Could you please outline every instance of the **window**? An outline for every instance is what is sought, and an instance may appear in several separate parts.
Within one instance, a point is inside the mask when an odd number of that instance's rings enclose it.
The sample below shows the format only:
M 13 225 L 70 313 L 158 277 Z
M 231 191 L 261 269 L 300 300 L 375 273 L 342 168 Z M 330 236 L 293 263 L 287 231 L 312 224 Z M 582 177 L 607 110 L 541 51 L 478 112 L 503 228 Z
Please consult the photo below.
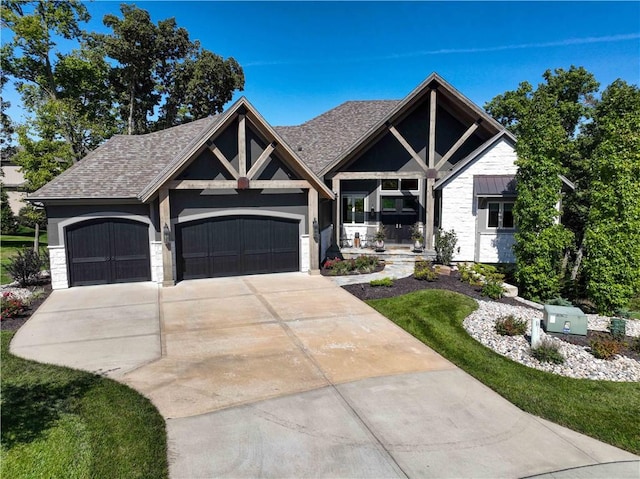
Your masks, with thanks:
M 383 197 L 381 200 L 381 204 L 383 212 L 384 211 L 395 211 L 396 209 L 396 202 L 395 198 L 391 197 Z
M 342 219 L 343 223 L 365 223 L 365 194 L 350 194 L 348 195 L 343 195 L 342 200 Z
M 386 180 L 382 180 L 382 190 L 398 190 L 399 188 L 399 180 L 395 179 L 384 179 Z
M 487 227 L 492 228 L 511 229 L 515 227 L 513 212 L 513 202 L 489 202 L 487 206 Z
M 382 190 L 389 191 L 405 191 L 418 190 L 419 186 L 418 179 L 384 179 L 381 183 Z
M 418 190 L 418 180 L 416 179 L 405 179 L 401 180 L 401 190 Z

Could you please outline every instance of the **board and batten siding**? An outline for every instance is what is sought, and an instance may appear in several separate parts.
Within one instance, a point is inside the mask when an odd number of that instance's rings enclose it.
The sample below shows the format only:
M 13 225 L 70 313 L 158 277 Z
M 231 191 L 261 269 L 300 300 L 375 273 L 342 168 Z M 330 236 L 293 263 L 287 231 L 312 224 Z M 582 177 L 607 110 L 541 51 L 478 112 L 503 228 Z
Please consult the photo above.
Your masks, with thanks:
M 515 175 L 517 170 L 515 163 L 517 157 L 514 148 L 506 141 L 502 139 L 467 166 L 454 178 L 447 183 L 442 189 L 442 199 L 441 228 L 447 231 L 453 229 L 457 233 L 459 252 L 454 255 L 454 261 L 465 261 L 496 262 L 496 258 L 507 256 L 503 253 L 499 255 L 497 249 L 497 244 L 509 244 L 509 241 L 496 241 L 497 234 L 484 234 L 480 236 L 481 243 L 478 247 L 480 257 L 476 258 L 477 204 L 473 189 L 473 175 Z

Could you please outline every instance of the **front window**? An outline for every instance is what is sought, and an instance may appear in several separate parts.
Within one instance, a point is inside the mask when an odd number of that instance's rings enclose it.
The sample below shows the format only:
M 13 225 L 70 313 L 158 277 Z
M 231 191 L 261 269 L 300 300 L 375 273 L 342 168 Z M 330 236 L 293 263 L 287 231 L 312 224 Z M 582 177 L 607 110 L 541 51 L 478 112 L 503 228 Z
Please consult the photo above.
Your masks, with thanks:
M 351 195 L 343 195 L 342 200 L 342 215 L 343 223 L 357 223 L 361 224 L 365 222 L 365 195 L 349 194 Z
M 509 229 L 513 229 L 515 226 L 513 214 L 513 202 L 489 202 L 487 206 L 487 228 Z

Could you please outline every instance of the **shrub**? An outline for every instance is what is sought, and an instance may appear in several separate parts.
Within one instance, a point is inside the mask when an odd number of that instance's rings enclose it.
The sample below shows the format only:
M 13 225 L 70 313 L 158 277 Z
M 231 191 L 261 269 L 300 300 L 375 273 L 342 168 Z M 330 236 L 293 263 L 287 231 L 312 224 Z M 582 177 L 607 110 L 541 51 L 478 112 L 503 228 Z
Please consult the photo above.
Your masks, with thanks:
M 597 358 L 606 360 L 611 359 L 621 351 L 622 343 L 614 339 L 604 338 L 599 338 L 591 341 L 590 342 L 591 353 Z
M 489 281 L 484 283 L 481 290 L 481 295 L 490 298 L 494 300 L 500 299 L 504 294 L 504 289 L 502 283 L 494 281 Z
M 640 337 L 639 337 L 632 340 L 629 345 L 630 349 L 640 354 Z
M 507 315 L 509 316 L 504 316 L 498 319 L 495 324 L 495 329 L 498 334 L 505 336 L 513 336 L 524 335 L 526 331 L 527 327 L 527 323 L 524 319 L 517 318 L 513 315 Z
M 351 259 L 348 259 L 335 262 L 330 269 L 332 275 L 343 275 L 351 273 L 355 270 L 355 260 Z
M 21 299 L 12 293 L 10 292 L 5 292 L 2 294 L 1 303 L 0 320 L 12 319 L 27 310 L 27 304 Z
M 480 275 L 473 270 L 473 265 L 463 264 L 458 265 L 459 276 L 460 274 L 460 280 L 473 286 L 478 286 L 482 284 L 480 277 Z
M 14 234 L 17 228 L 17 221 L 10 206 L 8 202 L 8 196 L 7 192 L 1 182 L 0 185 L 0 212 L 1 216 L 0 221 L 0 226 L 1 234 L 5 235 Z
M 429 261 L 416 261 L 414 267 L 414 278 L 420 280 L 424 280 L 432 282 L 437 280 L 439 276 L 437 272 L 433 270 Z
M 457 235 L 453 229 L 447 232 L 439 228 L 436 232 L 434 248 L 436 253 L 436 262 L 442 264 L 451 264 L 457 242 Z M 459 248 L 457 250 L 459 253 Z
M 374 271 L 378 265 L 379 261 L 378 257 L 371 255 L 361 255 L 355 259 L 355 269 L 362 273 L 368 273 Z
M 21 286 L 25 286 L 36 279 L 43 265 L 43 259 L 39 253 L 34 251 L 31 247 L 27 247 L 22 250 L 17 252 L 9 261 L 5 269 L 14 280 L 18 281 Z
M 549 305 L 553 305 L 569 307 L 573 306 L 573 304 L 568 300 L 564 298 L 560 297 L 555 297 L 545 302 Z
M 370 286 L 375 287 L 392 287 L 394 283 L 393 279 L 389 277 L 379 279 L 370 281 Z
M 543 340 L 538 347 L 531 349 L 531 353 L 534 358 L 541 362 L 546 362 L 556 364 L 560 364 L 564 363 L 565 359 L 559 349 L 557 344 L 549 340 Z

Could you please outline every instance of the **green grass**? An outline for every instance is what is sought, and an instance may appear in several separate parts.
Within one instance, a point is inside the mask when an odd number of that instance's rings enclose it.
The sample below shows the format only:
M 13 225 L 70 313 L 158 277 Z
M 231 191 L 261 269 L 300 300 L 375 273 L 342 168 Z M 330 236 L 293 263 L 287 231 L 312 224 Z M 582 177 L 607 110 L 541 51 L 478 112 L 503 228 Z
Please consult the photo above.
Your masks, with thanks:
M 13 332 L 2 331 L 1 422 L 0 477 L 15 478 L 166 478 L 168 474 L 165 425 L 163 420 L 151 402 L 126 386 L 99 376 L 66 368 L 42 364 L 17 358 L 7 352 Z
M 4 235 L 0 236 L 0 284 L 6 284 L 11 282 L 14 280 L 6 273 L 6 266 L 13 255 L 19 250 L 25 247 L 33 247 L 33 231 L 23 230 L 22 234 L 14 235 Z M 47 232 L 40 233 L 39 243 L 41 247 L 46 247 L 47 243 Z
M 467 297 L 450 291 L 434 290 L 424 290 L 393 298 L 367 301 L 371 306 L 448 359 L 523 410 L 636 454 L 640 454 L 640 429 L 637 422 L 640 417 L 640 384 L 572 379 L 529 368 L 499 355 L 470 337 L 462 325 L 462 320 L 476 308 L 475 302 Z

